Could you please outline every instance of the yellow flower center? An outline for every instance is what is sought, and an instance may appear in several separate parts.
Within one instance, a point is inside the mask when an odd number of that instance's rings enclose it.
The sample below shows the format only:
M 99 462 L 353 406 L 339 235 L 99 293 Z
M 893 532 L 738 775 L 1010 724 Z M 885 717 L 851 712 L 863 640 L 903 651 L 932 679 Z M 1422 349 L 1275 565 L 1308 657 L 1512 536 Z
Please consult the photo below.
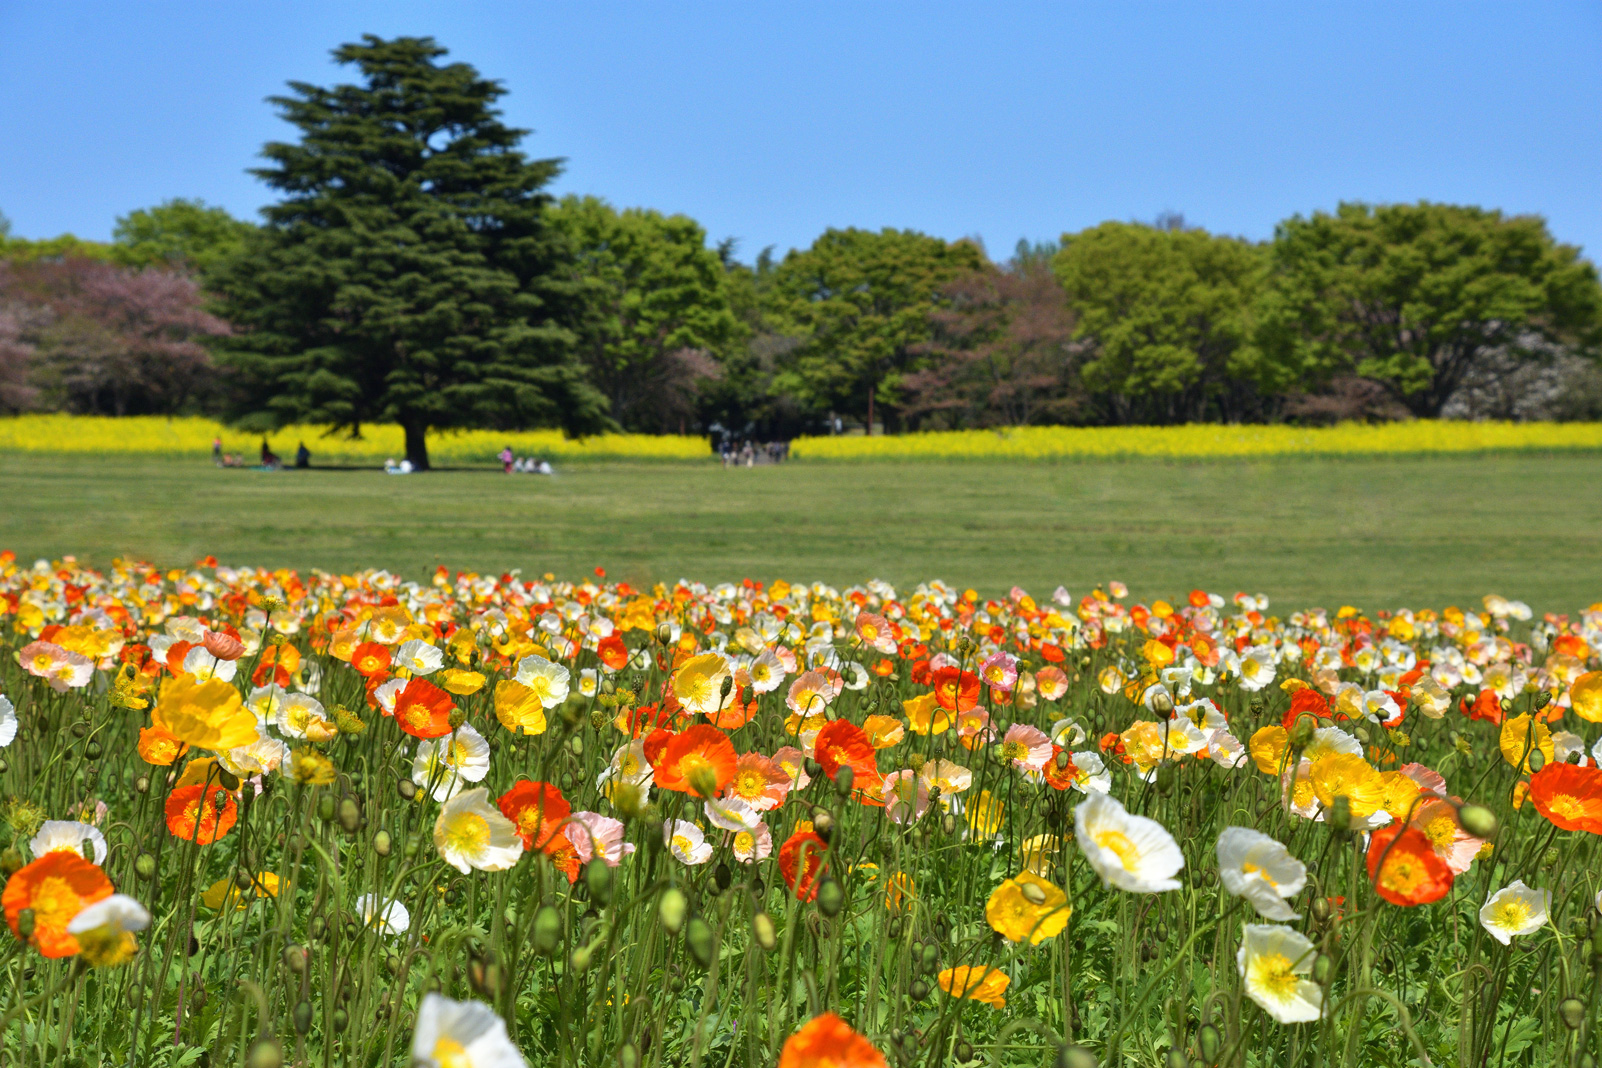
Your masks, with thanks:
M 1029 755 L 1029 748 L 1020 741 L 1004 742 L 1002 749 L 1004 758 L 1016 761 L 1026 760 Z
M 1553 813 L 1563 818 L 1572 820 L 1582 818 L 1587 814 L 1584 804 L 1573 796 L 1566 794 L 1557 794 L 1551 800 L 1548 806 Z
M 488 822 L 483 816 L 476 813 L 465 813 L 457 816 L 448 829 L 446 835 L 447 843 L 455 852 L 468 855 L 477 854 L 489 844 L 491 833 Z
M 1455 820 L 1449 815 L 1444 813 L 1431 820 L 1424 828 L 1425 834 L 1438 850 L 1448 848 L 1455 839 L 1457 826 Z
M 1278 883 L 1269 873 L 1265 868 L 1250 862 L 1245 862 L 1242 867 L 1242 871 L 1246 874 L 1258 873 L 1270 886 L 1278 887 Z
M 687 854 L 694 848 L 694 844 L 688 836 L 680 834 L 673 836 L 672 845 L 675 851 L 682 854 Z
M 83 905 L 82 899 L 65 879 L 53 876 L 42 880 L 34 890 L 30 905 L 34 911 L 38 929 L 63 929 L 76 915 Z
M 761 796 L 766 786 L 766 781 L 764 776 L 754 770 L 747 769 L 738 773 L 734 781 L 735 794 L 746 800 L 753 800 Z
M 1126 871 L 1133 871 L 1139 862 L 1140 856 L 1138 847 L 1122 832 L 1113 830 L 1096 833 L 1095 838 L 1097 844 L 1115 854 Z
M 1278 1002 L 1286 1002 L 1294 997 L 1297 989 L 1298 979 L 1290 959 L 1280 953 L 1269 953 L 1256 956 L 1249 965 L 1250 983 L 1253 989 Z
M 1526 901 L 1516 897 L 1508 897 L 1496 904 L 1492 910 L 1491 921 L 1493 925 L 1508 931 L 1516 931 L 1526 926 L 1532 915 L 1532 909 Z
M 735 854 L 742 857 L 754 855 L 756 841 L 754 835 L 747 831 L 741 831 L 735 836 L 733 847 Z
M 431 1054 L 433 1060 L 442 1068 L 471 1068 L 471 1061 L 464 1046 L 459 1042 L 449 1038 L 441 1038 L 436 1043 Z

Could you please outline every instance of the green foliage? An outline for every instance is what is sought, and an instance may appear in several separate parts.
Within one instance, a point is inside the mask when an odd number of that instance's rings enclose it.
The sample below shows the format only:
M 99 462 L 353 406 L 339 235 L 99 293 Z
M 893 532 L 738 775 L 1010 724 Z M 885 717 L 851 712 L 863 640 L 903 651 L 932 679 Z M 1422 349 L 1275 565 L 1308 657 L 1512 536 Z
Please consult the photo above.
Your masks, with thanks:
M 568 196 L 550 211 L 551 222 L 568 240 L 574 259 L 570 269 L 583 289 L 583 312 L 576 329 L 579 351 L 593 384 L 607 396 L 613 417 L 627 429 L 649 431 L 682 430 L 694 414 L 699 384 L 719 376 L 719 363 L 745 331 L 731 309 L 728 279 L 717 253 L 707 248 L 705 231 L 693 219 L 681 214 L 666 216 L 649 208 L 618 211 L 599 198 Z
M 1294 217 L 1278 226 L 1272 249 L 1272 277 L 1262 303 L 1258 339 L 1270 358 L 1291 380 L 1317 385 L 1340 373 L 1354 373 L 1383 383 L 1418 416 L 1436 416 L 1475 361 L 1496 350 L 1519 359 L 1538 359 L 1539 342 L 1566 344 L 1593 356 L 1602 337 L 1602 294 L 1595 266 L 1581 258 L 1577 248 L 1555 242 L 1542 219 L 1465 206 L 1423 202 L 1376 206 L 1343 202 L 1335 212 Z
M 805 251 L 792 251 L 775 270 L 768 298 L 769 316 L 804 342 L 785 359 L 776 387 L 793 393 L 815 410 L 830 410 L 862 418 L 871 426 L 878 405 L 889 429 L 895 425 L 903 375 L 924 365 L 916 348 L 930 337 L 930 314 L 939 303 L 941 287 L 963 272 L 975 270 L 985 261 L 982 251 L 970 241 L 949 242 L 912 231 L 828 230 Z
M 559 425 L 575 434 L 608 427 L 604 398 L 584 379 L 571 328 L 581 312 L 581 289 L 567 268 L 563 241 L 545 218 L 551 197 L 542 190 L 560 171 L 558 160 L 529 161 L 517 148 L 526 132 L 502 124 L 493 105 L 505 90 L 466 64 L 437 64 L 446 51 L 428 38 L 379 39 L 370 35 L 334 51 L 338 62 L 358 66 L 364 82 L 325 88 L 294 81 L 291 96 L 272 98 L 286 120 L 302 132 L 298 143 L 268 143 L 262 152 L 271 165 L 254 172 L 284 197 L 265 210 L 266 224 L 218 274 L 231 319 L 246 332 L 234 361 L 252 385 L 234 408 L 235 417 L 327 423 L 357 433 L 365 422 L 394 422 L 406 428 L 408 456 L 419 469 L 427 467 L 426 433 L 431 427 Z
M 69 233 L 52 238 L 33 240 L 8 236 L 5 232 L 0 234 L 0 259 L 27 262 L 46 260 L 85 259 L 103 262 L 117 262 L 118 254 L 114 246 L 99 242 L 87 241 Z
M 1195 229 L 1161 229 L 1145 225 L 1109 222 L 1076 234 L 1066 234 L 1052 264 L 1078 318 L 1075 335 L 1094 342 L 1094 354 L 1081 369 L 1085 387 L 1107 405 L 1116 422 L 1189 422 L 1213 417 L 1233 421 L 1259 414 L 1259 392 L 1280 385 L 1251 343 L 1250 309 L 1263 273 L 1264 254 L 1257 245 Z
M 113 233 L 116 257 L 123 265 L 138 267 L 157 265 L 191 269 L 203 277 L 225 260 L 242 252 L 248 239 L 256 229 L 253 224 L 234 218 L 224 208 L 207 205 L 200 199 L 173 198 L 151 208 L 138 209 L 118 218 Z

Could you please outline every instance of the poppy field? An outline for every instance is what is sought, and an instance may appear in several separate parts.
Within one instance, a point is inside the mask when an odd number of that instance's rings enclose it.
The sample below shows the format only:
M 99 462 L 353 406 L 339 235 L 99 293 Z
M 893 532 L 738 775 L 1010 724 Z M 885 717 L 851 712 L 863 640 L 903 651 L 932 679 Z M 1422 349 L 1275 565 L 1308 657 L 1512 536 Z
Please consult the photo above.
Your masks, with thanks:
M 818 1066 L 1595 1065 L 1602 910 L 1602 604 L 1563 615 L 1492 594 L 1468 605 L 1371 608 L 1271 604 L 1262 594 L 1198 589 L 1140 602 L 1119 582 L 990 596 L 944 584 L 659 583 L 507 573 L 273 570 L 200 563 L 168 570 L 125 560 L 103 570 L 0 553 L 0 728 L 0 1063 L 14 1065 Z

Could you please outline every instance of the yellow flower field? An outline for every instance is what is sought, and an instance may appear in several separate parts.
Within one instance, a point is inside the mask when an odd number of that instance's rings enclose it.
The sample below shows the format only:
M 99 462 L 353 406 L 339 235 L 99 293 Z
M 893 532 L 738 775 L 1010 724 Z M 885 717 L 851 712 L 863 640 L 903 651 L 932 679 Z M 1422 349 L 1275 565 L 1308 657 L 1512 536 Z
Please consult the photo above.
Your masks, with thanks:
M 1100 428 L 1030 427 L 881 436 L 805 437 L 792 443 L 792 456 L 814 460 L 918 459 L 1000 459 L 1045 460 L 1085 458 L 1146 457 L 1175 459 L 1299 455 L 1445 453 L 1535 449 L 1602 449 L 1602 424 L 1415 421 L 1374 425 L 1347 423 L 1328 428 L 1310 428 L 1281 425 L 1232 425 L 1198 424 L 1170 427 L 1112 427 Z
M 256 457 L 261 437 L 200 417 L 133 417 L 117 418 L 52 414 L 30 414 L 0 421 L 0 451 L 60 453 L 129 453 L 159 455 L 209 455 L 212 439 L 220 435 L 226 451 L 242 454 L 248 462 Z M 508 444 L 518 454 L 561 460 L 616 458 L 663 460 L 698 459 L 712 455 L 705 438 L 623 434 L 601 435 L 583 439 L 568 439 L 556 430 L 510 432 L 475 430 L 458 432 L 434 432 L 429 435 L 430 456 L 435 464 L 493 462 L 497 453 Z M 316 462 L 381 462 L 404 456 L 403 432 L 397 425 L 376 425 L 364 428 L 361 440 L 325 435 L 325 427 L 290 426 L 267 435 L 275 452 L 290 456 L 298 442 L 304 439 Z

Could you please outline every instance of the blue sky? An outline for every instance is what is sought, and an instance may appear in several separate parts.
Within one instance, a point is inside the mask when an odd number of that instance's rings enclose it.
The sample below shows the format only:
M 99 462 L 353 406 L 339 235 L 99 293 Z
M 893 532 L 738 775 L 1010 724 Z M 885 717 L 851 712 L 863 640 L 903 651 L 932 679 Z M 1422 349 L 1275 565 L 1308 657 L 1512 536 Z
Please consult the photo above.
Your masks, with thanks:
M 18 235 L 108 237 L 117 214 L 173 196 L 201 197 L 246 217 L 270 199 L 247 173 L 262 142 L 289 134 L 264 100 L 291 79 L 328 83 L 349 77 L 329 61 L 329 49 L 362 33 L 431 35 L 510 89 L 503 106 L 511 123 L 535 129 L 528 151 L 569 160 L 558 191 L 600 194 L 618 205 L 687 212 L 716 239 L 734 235 L 748 260 L 763 246 L 805 246 L 827 226 L 907 227 L 951 238 L 977 235 L 999 257 L 1021 237 L 1044 239 L 1108 219 L 1150 219 L 1170 209 L 1213 231 L 1266 239 L 1278 219 L 1351 200 L 1467 202 L 1545 215 L 1557 237 L 1602 255 L 1602 3 L 979 3 L 471 3 L 151 3 L 0 0 L 0 206 Z

